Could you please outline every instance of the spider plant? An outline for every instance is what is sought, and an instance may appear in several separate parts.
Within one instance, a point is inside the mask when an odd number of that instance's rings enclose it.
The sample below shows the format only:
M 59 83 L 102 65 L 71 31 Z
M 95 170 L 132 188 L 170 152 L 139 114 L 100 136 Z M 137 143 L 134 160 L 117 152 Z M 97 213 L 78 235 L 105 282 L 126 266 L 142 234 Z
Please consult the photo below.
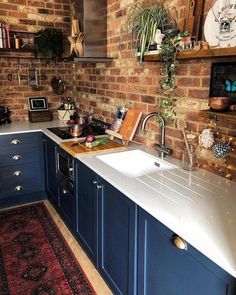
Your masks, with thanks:
M 135 3 L 130 6 L 128 14 L 127 21 L 125 25 L 125 33 L 132 33 L 132 48 L 133 46 L 134 42 L 139 49 L 140 53 L 139 59 L 141 64 L 144 54 L 148 50 L 150 46 L 153 41 L 157 29 L 161 30 L 165 24 L 169 23 L 170 19 L 169 10 L 167 9 L 160 3 L 150 6 L 144 6 L 143 4 Z

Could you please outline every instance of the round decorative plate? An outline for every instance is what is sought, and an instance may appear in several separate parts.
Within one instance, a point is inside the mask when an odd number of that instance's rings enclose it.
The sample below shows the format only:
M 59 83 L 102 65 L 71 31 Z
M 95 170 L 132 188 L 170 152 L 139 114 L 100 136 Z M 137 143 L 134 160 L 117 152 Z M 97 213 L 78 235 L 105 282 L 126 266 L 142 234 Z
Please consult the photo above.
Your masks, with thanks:
M 209 11 L 205 21 L 204 28 L 204 33 L 206 41 L 208 42 L 210 46 L 221 47 L 221 48 L 230 47 L 236 47 L 236 9 L 235 0 L 217 0 L 213 7 Z

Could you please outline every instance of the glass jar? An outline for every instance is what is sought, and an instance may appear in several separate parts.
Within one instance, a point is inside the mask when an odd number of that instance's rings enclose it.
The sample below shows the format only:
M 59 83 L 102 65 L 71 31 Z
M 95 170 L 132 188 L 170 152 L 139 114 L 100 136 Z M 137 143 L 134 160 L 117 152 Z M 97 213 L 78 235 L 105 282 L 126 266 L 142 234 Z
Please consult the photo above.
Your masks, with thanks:
M 194 148 L 195 147 L 191 144 L 189 144 L 189 149 L 186 148 L 183 153 L 182 158 L 182 168 L 185 170 L 191 171 L 195 169 L 196 165 L 196 156 Z

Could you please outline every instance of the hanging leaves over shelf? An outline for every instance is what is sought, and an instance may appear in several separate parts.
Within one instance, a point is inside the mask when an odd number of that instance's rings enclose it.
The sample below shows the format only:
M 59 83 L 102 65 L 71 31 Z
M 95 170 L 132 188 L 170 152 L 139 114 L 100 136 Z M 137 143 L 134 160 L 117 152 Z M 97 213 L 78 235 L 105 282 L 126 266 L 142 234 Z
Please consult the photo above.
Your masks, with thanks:
M 57 57 L 61 57 L 64 51 L 63 46 L 63 32 L 54 28 L 45 28 L 47 29 L 40 30 L 36 35 L 34 39 L 35 47 L 36 51 L 36 55 L 38 54 L 42 54 L 43 56 L 52 58 Z

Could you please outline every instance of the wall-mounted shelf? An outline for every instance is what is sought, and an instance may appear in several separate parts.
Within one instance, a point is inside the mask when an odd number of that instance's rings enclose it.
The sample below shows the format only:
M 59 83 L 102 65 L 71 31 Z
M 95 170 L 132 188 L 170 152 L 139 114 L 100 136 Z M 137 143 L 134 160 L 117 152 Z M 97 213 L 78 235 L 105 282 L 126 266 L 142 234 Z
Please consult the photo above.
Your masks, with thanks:
M 236 111 L 230 111 L 220 112 L 209 110 L 201 110 L 200 112 L 200 116 L 204 118 L 206 118 L 214 120 L 220 120 L 226 122 L 236 123 Z
M 203 49 L 198 50 L 184 51 L 177 53 L 177 59 L 181 60 L 188 59 L 192 59 L 209 58 L 228 57 L 236 56 L 236 47 L 232 47 L 234 48 L 219 48 L 203 50 Z M 157 51 L 152 51 L 154 52 L 148 52 L 148 54 L 144 56 L 144 60 L 147 61 L 160 61 L 160 58 Z

